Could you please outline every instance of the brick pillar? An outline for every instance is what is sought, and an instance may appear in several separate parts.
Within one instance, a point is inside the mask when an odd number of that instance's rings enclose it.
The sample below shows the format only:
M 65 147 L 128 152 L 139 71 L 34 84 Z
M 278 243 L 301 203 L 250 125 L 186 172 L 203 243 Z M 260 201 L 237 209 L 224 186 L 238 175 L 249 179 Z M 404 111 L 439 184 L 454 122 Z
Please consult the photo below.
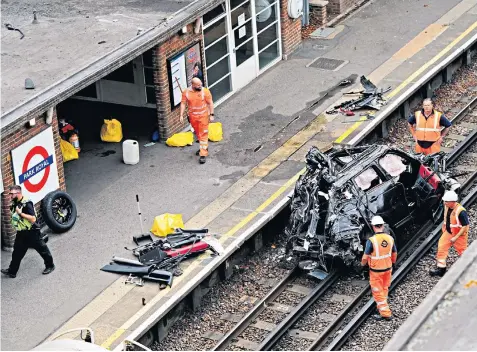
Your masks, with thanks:
M 157 46 L 153 51 L 154 76 L 154 80 L 156 91 L 156 102 L 158 118 L 158 127 L 160 138 L 163 142 L 169 137 L 185 128 L 189 122 L 185 119 L 184 123 L 180 123 L 179 115 L 180 111 L 180 104 L 172 108 L 169 88 L 168 65 L 167 59 L 172 58 L 195 43 L 200 42 L 202 67 L 204 64 L 204 51 L 202 37 L 202 31 L 198 34 L 194 34 L 194 24 L 187 25 L 188 30 L 186 34 L 179 33 L 173 36 L 163 43 Z M 203 69 L 204 79 L 206 74 Z
M 328 0 L 327 10 L 329 15 L 332 17 L 335 17 L 345 12 L 351 7 L 359 2 L 359 0 Z
M 36 123 L 34 127 L 26 127 L 26 120 L 22 123 L 16 124 L 12 130 L 8 125 L 2 130 L 1 155 L 2 172 L 4 187 L 4 192 L 2 195 L 2 214 L 1 218 L 2 226 L 2 249 L 8 251 L 12 250 L 16 232 L 11 226 L 9 204 L 10 206 L 10 198 L 8 195 L 8 187 L 15 184 L 11 156 L 11 151 L 24 143 L 50 126 L 45 122 L 46 113 L 36 118 Z M 54 109 L 53 117 L 51 126 L 53 130 L 54 141 L 60 190 L 66 190 L 62 156 L 60 145 L 60 138 L 58 128 L 58 122 L 56 113 L 56 109 Z M 43 224 L 40 211 L 41 202 L 38 202 L 35 206 L 40 224 Z
M 328 1 L 322 0 L 311 0 L 309 1 L 310 11 L 310 25 L 317 27 L 323 27 L 327 22 L 327 9 Z
M 301 32 L 301 18 L 293 19 L 288 16 L 288 0 L 280 0 L 281 33 L 282 43 L 282 54 L 284 59 L 295 50 L 299 47 L 302 41 Z

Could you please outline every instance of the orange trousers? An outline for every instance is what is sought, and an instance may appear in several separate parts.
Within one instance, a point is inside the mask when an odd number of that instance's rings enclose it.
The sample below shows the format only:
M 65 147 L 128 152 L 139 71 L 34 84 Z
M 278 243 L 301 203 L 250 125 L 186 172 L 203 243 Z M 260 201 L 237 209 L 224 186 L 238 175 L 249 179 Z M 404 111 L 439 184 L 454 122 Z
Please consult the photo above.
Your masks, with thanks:
M 379 314 L 383 317 L 391 317 L 392 313 L 387 302 L 389 286 L 390 286 L 392 277 L 392 269 L 384 272 L 374 272 L 370 270 L 369 273 L 370 284 L 373 297 L 376 303 Z
M 423 148 L 417 143 L 415 143 L 415 152 L 418 153 L 422 153 L 426 155 L 427 155 L 440 152 L 440 144 L 436 143 L 432 144 L 431 147 L 427 148 Z
M 189 118 L 190 122 L 199 141 L 200 145 L 199 156 L 208 156 L 208 132 L 209 118 L 208 114 L 203 116 L 197 117 L 190 116 Z
M 437 262 L 437 266 L 444 268 L 446 267 L 446 261 L 448 254 L 449 249 L 453 246 L 460 257 L 467 248 L 468 244 L 468 235 L 466 234 L 461 235 L 453 244 L 450 239 L 455 236 L 445 231 L 444 231 L 439 240 L 438 245 L 438 249 L 436 258 Z

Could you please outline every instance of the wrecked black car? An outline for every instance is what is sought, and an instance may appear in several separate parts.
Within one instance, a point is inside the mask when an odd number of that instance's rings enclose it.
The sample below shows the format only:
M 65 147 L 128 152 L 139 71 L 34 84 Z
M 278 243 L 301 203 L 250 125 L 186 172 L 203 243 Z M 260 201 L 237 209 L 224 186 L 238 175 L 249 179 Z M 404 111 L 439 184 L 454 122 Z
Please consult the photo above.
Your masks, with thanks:
M 336 147 L 324 153 L 313 146 L 306 155 L 306 171 L 297 181 L 291 204 L 291 215 L 285 231 L 288 242 L 287 248 L 298 258 L 300 268 L 307 270 L 323 269 L 328 272 L 333 266 L 342 266 L 359 271 L 361 258 L 366 240 L 373 234 L 369 219 L 379 214 L 386 222 L 391 235 L 395 238 L 398 230 L 408 224 L 424 222 L 430 219 L 436 220 L 442 213 L 442 205 L 441 198 L 446 190 L 460 191 L 460 184 L 445 172 L 445 156 L 443 152 L 428 156 L 410 154 L 400 149 L 382 145 L 375 145 L 340 149 Z

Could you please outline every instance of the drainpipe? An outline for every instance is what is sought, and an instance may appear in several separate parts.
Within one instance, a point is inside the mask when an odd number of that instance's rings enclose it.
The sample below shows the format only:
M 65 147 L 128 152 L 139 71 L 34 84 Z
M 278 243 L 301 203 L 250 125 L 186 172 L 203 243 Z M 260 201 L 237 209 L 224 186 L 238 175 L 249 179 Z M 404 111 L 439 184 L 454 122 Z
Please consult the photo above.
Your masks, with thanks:
M 309 0 L 303 0 L 303 9 L 302 22 L 302 26 L 308 26 L 309 24 Z

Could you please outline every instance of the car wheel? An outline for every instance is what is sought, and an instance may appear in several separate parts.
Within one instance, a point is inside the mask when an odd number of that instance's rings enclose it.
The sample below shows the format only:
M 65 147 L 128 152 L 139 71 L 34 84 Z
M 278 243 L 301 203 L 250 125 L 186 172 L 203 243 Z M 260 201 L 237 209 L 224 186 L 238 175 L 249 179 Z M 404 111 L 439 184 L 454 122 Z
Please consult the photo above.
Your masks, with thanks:
M 70 195 L 62 191 L 54 191 L 47 194 L 43 199 L 41 208 L 44 220 L 48 227 L 54 231 L 54 232 L 61 233 L 68 231 L 73 227 L 76 221 L 77 213 L 77 209 L 75 204 Z

